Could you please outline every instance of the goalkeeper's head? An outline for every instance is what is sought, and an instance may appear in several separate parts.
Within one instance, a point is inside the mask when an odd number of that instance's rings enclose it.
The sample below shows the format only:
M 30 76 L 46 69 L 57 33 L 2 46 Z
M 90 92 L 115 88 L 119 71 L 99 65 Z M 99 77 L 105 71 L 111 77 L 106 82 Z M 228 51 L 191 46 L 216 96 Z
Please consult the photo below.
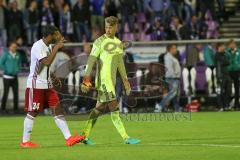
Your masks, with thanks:
M 105 29 L 106 35 L 110 37 L 114 37 L 117 32 L 118 28 L 118 18 L 114 16 L 110 16 L 110 17 L 105 18 Z

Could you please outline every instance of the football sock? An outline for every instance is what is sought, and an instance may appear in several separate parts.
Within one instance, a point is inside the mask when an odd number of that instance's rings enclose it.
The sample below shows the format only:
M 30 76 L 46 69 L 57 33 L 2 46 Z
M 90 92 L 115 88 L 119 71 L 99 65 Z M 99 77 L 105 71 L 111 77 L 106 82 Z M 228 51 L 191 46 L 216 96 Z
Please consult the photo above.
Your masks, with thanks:
M 120 117 L 119 111 L 113 111 L 115 112 L 111 112 L 111 118 L 114 125 L 121 136 L 124 140 L 129 138 L 128 134 L 127 134 L 124 126 Z
M 90 134 L 91 130 L 95 124 L 97 120 L 97 119 L 99 116 L 101 112 L 99 111 L 95 108 L 91 111 L 91 112 L 89 116 L 89 118 L 86 124 L 86 126 L 84 130 L 84 133 L 83 133 L 86 138 L 88 138 L 88 137 Z
M 30 141 L 30 135 L 32 131 L 34 121 L 34 117 L 28 114 L 27 115 L 24 120 L 24 124 L 23 137 L 22 142 L 24 143 Z
M 55 116 L 54 119 L 56 124 L 63 134 L 65 139 L 69 139 L 67 138 L 71 137 L 71 133 L 70 132 L 66 121 L 63 115 L 57 115 L 59 116 Z

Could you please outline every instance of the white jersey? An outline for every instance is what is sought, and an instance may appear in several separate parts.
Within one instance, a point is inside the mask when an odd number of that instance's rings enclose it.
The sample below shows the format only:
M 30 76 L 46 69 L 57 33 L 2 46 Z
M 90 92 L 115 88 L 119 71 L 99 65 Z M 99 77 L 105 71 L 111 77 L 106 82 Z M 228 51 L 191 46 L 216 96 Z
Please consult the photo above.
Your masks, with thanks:
M 31 49 L 31 58 L 30 73 L 28 77 L 27 84 L 27 88 L 31 88 L 44 89 L 52 88 L 52 84 L 50 76 L 50 66 L 47 66 L 39 62 L 44 58 L 46 57 L 51 53 L 52 49 L 50 45 L 49 48 L 43 41 L 42 39 L 41 39 L 36 42 L 33 45 Z

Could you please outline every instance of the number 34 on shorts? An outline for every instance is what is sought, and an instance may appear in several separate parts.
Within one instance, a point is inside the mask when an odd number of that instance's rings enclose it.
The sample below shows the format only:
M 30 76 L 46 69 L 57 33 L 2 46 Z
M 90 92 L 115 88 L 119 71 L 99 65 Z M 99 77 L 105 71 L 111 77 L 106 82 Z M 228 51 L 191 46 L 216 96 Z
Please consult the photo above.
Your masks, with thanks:
M 40 103 L 33 102 L 33 110 L 39 110 L 40 106 Z

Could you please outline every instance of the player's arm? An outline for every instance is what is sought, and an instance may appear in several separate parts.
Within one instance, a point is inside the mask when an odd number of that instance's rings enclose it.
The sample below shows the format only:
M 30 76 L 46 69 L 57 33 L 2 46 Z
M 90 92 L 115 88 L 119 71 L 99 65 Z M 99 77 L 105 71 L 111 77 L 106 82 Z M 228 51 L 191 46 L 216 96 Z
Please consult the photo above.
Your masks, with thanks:
M 44 58 L 41 59 L 40 62 L 45 65 L 48 66 L 50 66 L 52 63 L 59 49 L 63 47 L 64 45 L 65 40 L 63 36 L 60 41 L 53 47 L 52 51 L 49 55 Z
M 118 55 L 119 57 L 118 70 L 122 79 L 125 89 L 127 95 L 129 95 L 131 91 L 131 88 L 128 80 L 126 71 L 122 55 Z
M 83 82 L 81 86 L 81 90 L 86 93 L 87 92 L 89 91 L 90 87 L 92 87 L 91 79 L 91 75 L 93 68 L 94 64 L 96 63 L 97 59 L 99 56 L 100 52 L 101 52 L 99 47 L 94 43 L 89 57 L 87 63 L 85 71 L 85 76 L 84 74 Z
M 100 49 L 97 45 L 93 44 L 93 48 L 92 49 L 89 57 L 87 63 L 85 71 L 85 75 L 86 77 L 90 77 L 93 67 L 96 62 L 98 57 L 99 57 L 100 51 Z

